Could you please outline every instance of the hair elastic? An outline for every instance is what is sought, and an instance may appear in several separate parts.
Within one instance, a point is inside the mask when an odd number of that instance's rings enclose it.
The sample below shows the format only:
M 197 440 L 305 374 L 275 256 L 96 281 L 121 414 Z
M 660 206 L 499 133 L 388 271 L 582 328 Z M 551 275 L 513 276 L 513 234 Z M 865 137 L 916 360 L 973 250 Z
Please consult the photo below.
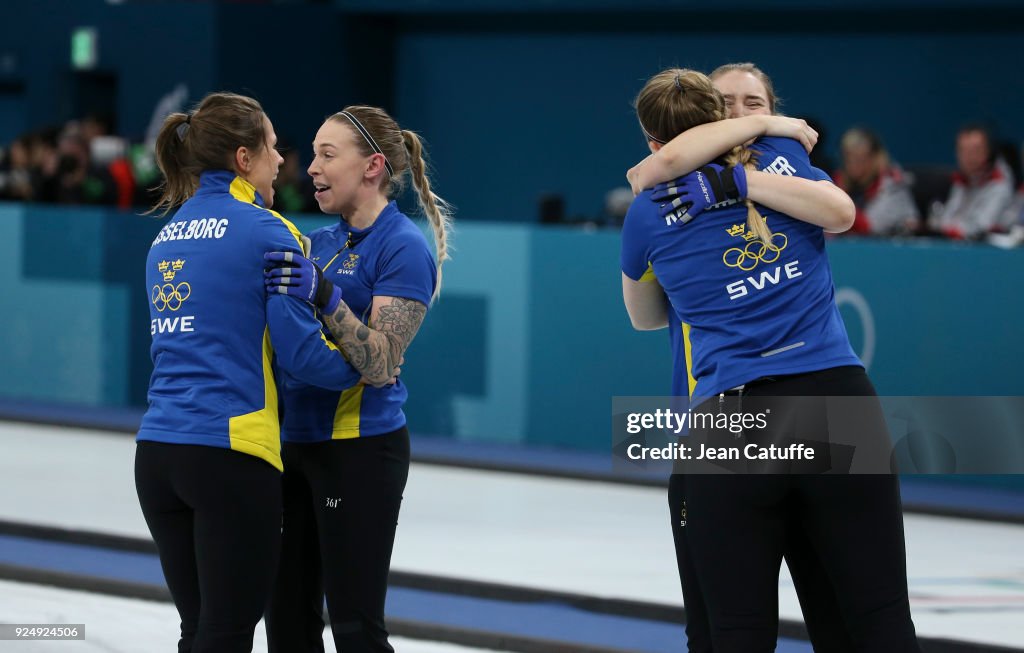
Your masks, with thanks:
M 184 142 L 186 134 L 190 128 L 190 124 L 192 115 L 191 113 L 186 113 L 186 118 L 185 122 L 179 124 L 176 129 L 176 134 L 180 141 Z
M 394 171 L 392 166 L 386 155 L 385 155 L 372 136 L 358 120 L 354 115 L 347 111 L 343 111 L 339 114 L 346 117 L 359 132 L 374 151 L 376 153 L 384 156 L 384 165 L 390 177 L 394 177 Z

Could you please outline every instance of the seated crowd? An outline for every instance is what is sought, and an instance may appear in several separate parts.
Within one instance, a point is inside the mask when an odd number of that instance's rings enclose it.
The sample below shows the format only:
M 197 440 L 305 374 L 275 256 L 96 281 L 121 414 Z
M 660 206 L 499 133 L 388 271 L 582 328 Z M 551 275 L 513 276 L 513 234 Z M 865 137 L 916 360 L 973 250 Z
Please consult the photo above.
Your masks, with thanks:
M 835 182 L 849 194 L 857 206 L 857 220 L 848 234 L 881 237 L 929 236 L 971 241 L 985 240 L 1004 247 L 1024 243 L 1024 189 L 1013 148 L 999 148 L 983 124 L 964 125 L 956 134 L 956 169 L 933 165 L 918 165 L 905 169 L 892 160 L 879 134 L 861 126 L 848 129 L 840 139 L 841 166 L 831 173 Z M 63 127 L 44 129 L 20 136 L 0 152 L 0 200 L 64 204 L 107 205 L 127 209 L 152 205 L 159 175 L 149 146 L 109 134 L 109 121 L 92 116 L 66 123 Z M 303 171 L 297 150 L 284 148 L 285 161 L 276 184 L 279 208 L 288 213 L 315 211 L 310 181 Z M 630 198 L 612 193 L 604 217 L 597 223 L 618 224 Z M 558 219 L 544 218 L 541 222 L 564 222 Z

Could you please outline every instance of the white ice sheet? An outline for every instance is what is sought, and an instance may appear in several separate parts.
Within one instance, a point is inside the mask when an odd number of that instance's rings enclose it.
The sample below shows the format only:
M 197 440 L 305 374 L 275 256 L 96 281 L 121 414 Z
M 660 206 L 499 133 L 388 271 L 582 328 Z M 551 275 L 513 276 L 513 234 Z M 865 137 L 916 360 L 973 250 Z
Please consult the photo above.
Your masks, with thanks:
M 557 479 L 414 464 L 404 499 L 393 565 L 395 569 L 604 596 L 681 604 L 664 493 L 659 489 Z M 915 623 L 920 634 L 1024 647 L 1024 527 L 912 515 L 906 518 L 909 577 Z M 132 469 L 135 443 L 123 434 L 0 422 L 0 519 L 142 537 L 149 536 L 136 501 Z M 780 613 L 784 618 L 800 619 L 800 610 L 784 567 L 780 585 Z

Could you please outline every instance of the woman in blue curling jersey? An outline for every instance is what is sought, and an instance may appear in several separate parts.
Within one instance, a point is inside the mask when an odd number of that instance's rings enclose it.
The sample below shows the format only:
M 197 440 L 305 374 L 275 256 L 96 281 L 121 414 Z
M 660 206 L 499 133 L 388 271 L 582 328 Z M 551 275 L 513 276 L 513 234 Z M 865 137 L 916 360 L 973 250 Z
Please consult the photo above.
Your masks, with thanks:
M 683 326 L 690 393 L 696 406 L 704 398 L 742 393 L 744 397 L 797 396 L 874 396 L 874 391 L 850 345 L 835 305 L 830 271 L 824 252 L 823 229 L 842 230 L 853 220 L 852 204 L 837 188 L 815 182 L 804 149 L 785 139 L 762 139 L 749 148 L 736 148 L 720 161 L 636 199 L 624 224 L 622 256 L 624 299 L 636 327 L 665 324 L 665 294 Z M 738 476 L 686 475 L 685 543 L 707 607 L 715 653 L 774 651 L 777 634 L 777 574 L 794 513 L 833 585 L 855 651 L 918 651 L 907 595 L 902 521 L 896 477 L 777 475 Z M 675 68 L 652 77 L 637 98 L 637 114 L 652 150 L 692 127 L 725 118 L 725 101 L 704 75 Z M 798 422 L 827 430 L 827 415 L 801 415 Z M 759 216 L 751 201 L 783 211 Z M 754 153 L 763 172 L 745 170 Z
M 777 101 L 770 78 L 752 63 L 722 65 L 709 76 L 716 89 L 723 95 L 729 120 L 706 123 L 677 136 L 627 173 L 635 194 L 665 178 L 692 171 L 739 145 L 766 135 L 798 139 L 807 151 L 816 143 L 817 133 L 802 120 L 774 115 Z M 790 515 L 795 524 L 787 529 L 784 557 L 791 573 L 812 645 L 818 650 L 833 653 L 847 653 L 855 650 L 843 620 L 836 596 L 820 558 L 794 516 Z M 684 475 L 677 473 L 670 477 L 668 497 L 670 521 L 686 609 L 687 649 L 693 653 L 712 653 L 711 633 L 704 601 L 688 551 L 683 515 L 686 509 Z M 675 311 L 667 311 L 667 322 L 673 361 L 672 396 L 689 396 L 689 383 L 682 323 Z M 794 197 L 807 204 L 814 213 L 830 210 L 819 202 L 832 196 L 831 189 L 825 188 L 817 194 L 796 191 Z M 831 185 L 831 181 L 819 170 L 800 167 L 793 172 Z M 773 165 L 775 160 L 759 160 L 758 167 L 763 169 Z
M 227 92 L 208 95 L 191 114 L 174 113 L 165 120 L 156 145 L 156 157 L 166 181 L 157 209 L 181 206 L 152 243 L 145 268 L 150 297 L 153 372 L 148 395 L 149 405 L 138 433 L 135 472 L 139 502 L 159 552 L 164 575 L 182 621 L 178 653 L 250 652 L 254 629 L 264 610 L 276 571 L 280 544 L 281 504 L 278 398 L 272 364 L 309 383 L 340 390 L 357 384 L 361 376 L 322 335 L 319 322 L 308 304 L 283 295 L 266 296 L 262 273 L 267 249 L 302 255 L 301 236 L 292 224 L 272 210 L 273 182 L 281 161 L 272 124 L 256 100 Z
M 353 105 L 325 120 L 313 141 L 314 157 L 309 169 L 321 211 L 341 216 L 335 224 L 310 233 L 310 260 L 279 252 L 268 252 L 267 292 L 294 294 L 317 306 L 331 335 L 368 383 L 341 392 L 325 390 L 292 375 L 282 374 L 284 519 L 282 561 L 266 620 L 270 652 L 288 653 L 322 652 L 322 607 L 325 593 L 336 649 L 349 653 L 392 651 L 384 621 L 385 594 L 400 505 L 409 470 L 409 437 L 403 410 L 408 391 L 400 379 L 388 384 L 440 287 L 440 265 L 447 257 L 450 216 L 447 204 L 431 191 L 419 136 L 401 128 L 382 109 Z M 401 190 L 407 170 L 432 230 L 436 249 L 436 261 L 422 232 L 389 198 Z

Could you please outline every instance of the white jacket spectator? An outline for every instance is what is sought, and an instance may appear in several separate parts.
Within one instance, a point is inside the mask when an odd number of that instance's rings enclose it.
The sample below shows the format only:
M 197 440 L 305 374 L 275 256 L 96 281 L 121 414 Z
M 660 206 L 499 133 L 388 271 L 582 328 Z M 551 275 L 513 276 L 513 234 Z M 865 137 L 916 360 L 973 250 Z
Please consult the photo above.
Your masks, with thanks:
M 971 239 L 982 237 L 991 231 L 1001 231 L 1013 226 L 1006 216 L 1014 195 L 1013 175 L 1006 163 L 994 157 L 991 140 L 984 128 L 964 127 L 957 136 L 957 155 L 959 170 L 953 175 L 952 186 L 948 200 L 937 218 L 935 228 L 950 237 Z
M 890 161 L 888 153 L 879 137 L 871 131 L 861 128 L 851 128 L 841 138 L 843 168 L 834 174 L 835 183 L 848 193 L 854 201 L 857 209 L 856 219 L 851 232 L 855 233 L 887 236 L 913 232 L 918 227 L 919 215 L 907 177 L 898 165 Z

